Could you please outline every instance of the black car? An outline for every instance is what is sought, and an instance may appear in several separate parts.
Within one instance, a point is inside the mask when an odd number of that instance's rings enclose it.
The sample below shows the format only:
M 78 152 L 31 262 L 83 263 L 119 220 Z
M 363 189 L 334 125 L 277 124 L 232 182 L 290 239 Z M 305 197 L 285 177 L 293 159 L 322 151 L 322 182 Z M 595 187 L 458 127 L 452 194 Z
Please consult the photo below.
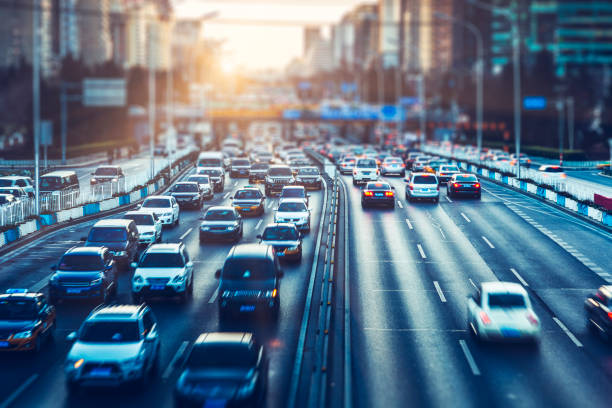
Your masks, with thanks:
M 606 341 L 611 342 L 612 340 L 612 285 L 602 285 L 595 294 L 589 296 L 585 302 L 585 308 L 588 327 L 597 333 Z
M 467 195 L 475 197 L 479 199 L 481 198 L 481 185 L 478 179 L 475 175 L 469 174 L 454 174 L 447 183 L 447 196 L 452 197 L 463 195 Z
M 244 188 L 237 190 L 234 196 L 232 198 L 234 208 L 242 215 L 246 215 L 261 216 L 265 210 L 264 204 L 265 198 L 264 194 L 256 187 L 250 186 L 245 186 Z
M 363 190 L 361 197 L 361 202 L 362 208 L 375 205 L 384 205 L 393 208 L 395 207 L 395 195 L 394 188 L 387 183 L 381 182 L 369 182 Z
M 53 273 L 49 283 L 49 302 L 54 303 L 66 299 L 93 299 L 100 302 L 105 302 L 117 294 L 117 271 L 113 257 L 108 249 L 104 247 L 75 247 L 67 251 L 61 258 L 57 265 L 52 266 Z
M 242 244 L 233 247 L 226 258 L 223 268 L 216 271 L 215 276 L 220 279 L 218 293 L 219 320 L 224 320 L 234 315 L 244 315 L 266 314 L 271 316 L 273 320 L 278 320 L 280 305 L 279 291 L 280 279 L 283 275 L 278 259 L 272 246 L 255 244 Z
M 301 185 L 308 189 L 320 190 L 322 187 L 321 175 L 319 169 L 313 166 L 303 167 L 299 168 L 296 177 L 296 182 Z
M 244 178 L 248 178 L 250 173 L 251 164 L 248 158 L 232 158 L 230 166 L 230 178 L 236 178 L 240 177 Z
M 81 240 L 85 242 L 85 247 L 99 247 L 103 246 L 108 248 L 115 261 L 119 262 L 122 266 L 126 267 L 137 257 L 139 246 L 139 236 L 135 221 L 126 219 L 107 219 L 98 221 L 90 230 L 87 237 L 82 237 Z
M 230 332 L 202 333 L 194 343 L 186 359 L 185 367 L 176 384 L 174 392 L 175 406 L 180 407 L 196 407 L 219 406 L 230 407 L 259 406 L 263 405 L 268 379 L 268 360 L 264 347 L 256 341 L 251 333 Z
M 222 169 L 218 169 L 202 168 L 197 170 L 197 175 L 208 175 L 213 186 L 214 192 L 223 192 L 224 190 L 225 175 Z
M 243 232 L 243 225 L 242 218 L 235 208 L 226 206 L 215 206 L 209 208 L 203 216 L 199 234 L 200 242 L 209 241 L 214 241 L 229 240 L 237 242 L 242 238 Z
M 249 174 L 249 183 L 265 182 L 266 175 L 270 165 L 270 164 L 266 162 L 264 163 L 256 163 L 252 164 Z
M 295 181 L 292 170 L 289 166 L 281 165 L 273 165 L 268 169 L 265 181 L 265 192 L 266 196 L 271 196 L 272 194 L 276 194 L 280 193 L 285 186 L 295 184 Z
M 187 181 L 185 182 L 179 182 L 174 185 L 170 190 L 170 195 L 174 197 L 179 205 L 179 206 L 184 207 L 188 206 L 192 208 L 197 209 L 201 208 L 203 200 L 202 192 L 198 183 L 191 181 Z

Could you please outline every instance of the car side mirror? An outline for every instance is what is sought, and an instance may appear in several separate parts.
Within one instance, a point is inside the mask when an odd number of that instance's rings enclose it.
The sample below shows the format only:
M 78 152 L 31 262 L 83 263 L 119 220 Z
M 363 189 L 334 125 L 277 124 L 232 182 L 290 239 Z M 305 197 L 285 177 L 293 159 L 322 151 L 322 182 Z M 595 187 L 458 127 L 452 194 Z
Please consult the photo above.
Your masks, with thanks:
M 107 271 L 112 269 L 113 265 L 114 264 L 110 263 L 109 264 L 105 266 L 105 270 L 107 270 Z
M 82 237 L 81 236 L 80 241 L 85 242 L 87 241 L 87 237 Z
M 215 278 L 219 279 L 221 276 L 221 269 L 219 269 L 215 271 Z
M 395 187 L 393 186 L 391 186 L 392 190 L 395 190 Z
M 142 204 L 139 204 L 135 207 L 138 209 L 142 208 Z
M 49 268 L 54 271 L 57 270 L 57 265 L 53 265 Z
M 74 342 L 77 338 L 77 332 L 70 332 L 66 337 L 66 341 L 70 342 Z
M 130 265 L 131 268 L 136 269 L 138 267 L 138 263 L 136 262 L 131 262 Z
M 262 239 L 262 235 L 260 234 L 259 234 L 255 237 L 258 239 Z
M 193 265 L 194 265 L 192 261 L 188 261 L 190 262 L 187 262 L 186 266 L 189 267 L 193 267 Z

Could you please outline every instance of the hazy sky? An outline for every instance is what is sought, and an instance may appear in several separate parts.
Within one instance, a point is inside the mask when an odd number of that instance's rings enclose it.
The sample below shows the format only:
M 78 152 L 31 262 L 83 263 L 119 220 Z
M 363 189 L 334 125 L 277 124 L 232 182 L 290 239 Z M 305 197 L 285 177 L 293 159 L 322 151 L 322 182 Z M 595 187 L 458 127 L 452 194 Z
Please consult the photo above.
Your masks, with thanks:
M 283 68 L 292 58 L 302 56 L 302 23 L 308 22 L 325 24 L 338 22 L 343 14 L 359 4 L 373 2 L 371 0 L 194 0 L 174 0 L 176 16 L 192 18 L 218 10 L 217 20 L 231 22 L 239 20 L 231 24 L 214 23 L 214 19 L 207 22 L 204 27 L 205 36 L 225 39 L 224 50 L 224 67 L 228 70 L 243 68 L 248 70 L 266 68 Z

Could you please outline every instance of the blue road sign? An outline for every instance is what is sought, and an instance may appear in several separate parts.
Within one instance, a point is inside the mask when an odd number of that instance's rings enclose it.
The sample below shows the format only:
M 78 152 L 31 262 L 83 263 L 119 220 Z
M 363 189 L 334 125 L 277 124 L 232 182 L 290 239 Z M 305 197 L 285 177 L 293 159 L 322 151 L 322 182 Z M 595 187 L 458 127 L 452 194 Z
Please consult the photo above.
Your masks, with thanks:
M 523 108 L 526 110 L 542 110 L 546 109 L 547 105 L 547 98 L 542 96 L 527 96 L 523 98 Z

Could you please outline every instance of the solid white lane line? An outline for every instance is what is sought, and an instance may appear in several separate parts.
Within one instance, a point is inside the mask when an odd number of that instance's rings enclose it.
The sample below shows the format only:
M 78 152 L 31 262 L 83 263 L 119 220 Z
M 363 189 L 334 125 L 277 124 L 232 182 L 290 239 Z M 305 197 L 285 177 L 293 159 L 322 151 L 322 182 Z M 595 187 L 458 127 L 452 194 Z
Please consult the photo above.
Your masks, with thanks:
M 227 199 L 230 195 L 232 193 L 228 192 L 223 196 L 223 199 Z
M 193 229 L 193 227 L 190 228 L 184 233 L 179 237 L 179 240 L 183 240 Z
M 177 350 L 175 354 L 165 370 L 162 376 L 162 380 L 166 380 L 171 376 L 175 366 L 177 362 L 182 356 L 186 349 L 189 343 L 188 341 L 183 341 Z
M 529 286 L 528 284 L 514 268 L 510 268 L 510 270 L 521 283 L 521 284 L 525 286 Z
M 273 204 L 273 201 L 269 201 L 268 204 L 267 208 L 271 208 Z
M 453 202 L 449 197 L 445 195 L 446 196 L 444 196 L 447 201 L 452 203 Z
M 427 257 L 421 245 L 422 244 L 417 244 L 417 247 L 422 258 L 424 259 L 428 258 Z
M 403 205 L 399 199 L 397 202 L 399 207 L 402 208 L 403 208 Z
M 219 288 L 217 287 L 211 296 L 211 297 L 208 302 L 209 304 L 213 304 L 216 300 L 218 296 L 218 294 Z
M 469 223 L 472 221 L 462 212 L 460 213 L 463 218 Z
M 259 229 L 260 225 L 261 226 L 263 219 L 260 219 L 257 223 L 255 227 L 256 230 Z
M 39 375 L 35 373 L 33 374 L 23 383 L 5 400 L 0 404 L 0 408 L 7 408 L 12 405 L 15 400 L 37 379 Z
M 441 301 L 444 303 L 446 303 L 446 299 L 444 295 L 438 282 L 439 281 L 434 281 L 433 283 L 437 292 L 439 296 Z
M 557 317 L 553 317 L 553 319 L 562 330 L 570 339 L 576 346 L 580 348 L 583 347 L 582 343 L 577 339 L 573 333 L 569 331 L 569 330 Z
M 494 245 L 484 236 L 482 236 L 482 238 L 491 249 L 495 249 Z
M 413 226 L 410 221 L 411 220 L 407 219 L 405 220 L 409 228 L 409 229 L 413 230 Z
M 479 369 L 465 341 L 465 340 L 460 339 L 459 342 L 464 354 L 467 361 L 473 374 L 473 375 L 478 376 L 481 374 Z
M 233 186 L 237 186 L 238 185 L 238 181 L 236 181 L 238 180 L 234 181 Z

